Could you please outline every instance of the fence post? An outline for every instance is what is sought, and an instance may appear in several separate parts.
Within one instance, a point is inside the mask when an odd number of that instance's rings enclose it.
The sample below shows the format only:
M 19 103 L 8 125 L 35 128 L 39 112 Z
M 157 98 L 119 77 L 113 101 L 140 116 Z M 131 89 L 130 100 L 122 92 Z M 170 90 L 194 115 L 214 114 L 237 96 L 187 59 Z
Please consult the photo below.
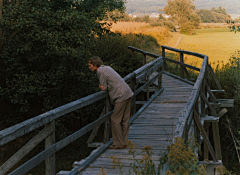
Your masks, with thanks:
M 143 65 L 147 64 L 146 63 L 146 54 L 143 54 Z
M 131 116 L 135 114 L 136 112 L 136 105 L 135 100 L 136 102 L 136 97 L 133 97 L 131 103 Z M 135 92 L 136 88 L 136 75 L 134 72 L 134 75 L 131 80 L 130 85 L 133 92 Z
M 49 157 L 45 160 L 45 175 L 54 175 L 56 174 L 55 165 L 55 153 Z M 47 138 L 46 136 L 45 143 L 45 149 L 46 149 L 52 145 L 55 144 L 55 120 L 45 126 L 46 127 L 50 126 L 52 128 L 52 132 Z
M 108 142 L 110 138 L 111 128 L 111 118 L 109 118 L 109 119 L 105 121 L 105 127 L 104 134 L 104 138 L 103 142 L 104 144 Z M 109 113 L 112 109 L 112 107 L 109 96 L 107 96 L 106 99 L 105 114 Z
M 201 143 L 200 138 L 200 131 L 195 121 L 194 122 L 194 135 L 198 144 L 200 145 L 200 141 Z M 194 106 L 194 108 L 195 108 L 197 113 L 192 114 L 196 116 L 194 117 L 199 117 L 197 118 L 201 117 L 199 115 L 199 100 L 197 100 Z M 200 150 L 198 147 L 198 155 L 199 153 L 201 157 L 202 155 L 201 148 Z
M 163 66 L 162 70 L 164 71 L 166 69 L 166 65 L 165 54 L 165 49 L 166 48 L 162 47 L 162 54 L 163 62 Z
M 181 64 L 180 66 L 180 70 L 181 78 L 185 78 L 184 73 L 184 68 Z M 182 51 L 180 54 L 180 62 L 183 63 L 184 63 L 184 57 Z

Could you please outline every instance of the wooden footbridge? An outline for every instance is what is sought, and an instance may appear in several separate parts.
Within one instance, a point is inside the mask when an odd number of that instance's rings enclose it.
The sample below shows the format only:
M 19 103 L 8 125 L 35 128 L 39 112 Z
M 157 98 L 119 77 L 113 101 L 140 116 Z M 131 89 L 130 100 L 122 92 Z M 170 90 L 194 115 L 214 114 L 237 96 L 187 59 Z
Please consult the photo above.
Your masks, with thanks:
M 162 46 L 162 56 L 157 55 L 131 47 L 129 47 L 133 54 L 136 52 L 143 54 L 143 66 L 123 78 L 130 86 L 134 92 L 132 100 L 132 116 L 130 120 L 130 126 L 129 139 L 138 147 L 134 147 L 135 155 L 134 159 L 138 160 L 142 158 L 141 151 L 144 146 L 151 146 L 153 154 L 152 159 L 156 166 L 159 164 L 159 160 L 168 146 L 175 142 L 175 137 L 180 137 L 187 141 L 190 131 L 194 133 L 198 143 L 203 145 L 203 148 L 198 148 L 195 153 L 203 160 L 207 159 L 211 161 L 204 163 L 217 165 L 221 164 L 221 152 L 218 122 L 220 117 L 224 115 L 227 111 L 225 107 L 233 107 L 233 100 L 216 99 L 214 94 L 224 92 L 208 62 L 208 56 L 192 52 L 175 49 L 166 46 Z M 59 175 L 75 175 L 79 174 L 86 175 L 103 174 L 101 171 L 102 166 L 107 175 L 124 174 L 128 174 L 130 168 L 130 164 L 133 163 L 133 156 L 129 154 L 129 149 L 108 149 L 108 146 L 112 144 L 110 137 L 110 119 L 112 112 L 112 107 L 109 102 L 108 96 L 106 92 L 98 92 L 65 105 L 40 115 L 4 130 L 0 131 L 0 146 L 1 146 L 25 134 L 44 126 L 46 127 L 0 167 L 0 175 L 4 174 L 19 175 L 24 174 L 43 161 L 45 161 L 45 175 L 51 175 L 55 174 L 55 153 L 64 147 L 68 145 L 88 132 L 92 132 L 87 145 L 97 147 L 86 159 L 74 162 L 72 170 L 62 171 L 56 173 Z M 98 120 L 93 122 L 59 142 L 55 143 L 55 120 L 63 115 L 84 107 L 102 99 L 106 99 L 106 104 Z M 33 149 L 37 145 L 45 139 L 45 150 L 14 170 L 11 168 Z M 202 59 L 202 67 L 198 68 L 184 63 L 184 55 L 193 55 L 198 59 Z M 93 142 L 95 136 L 101 123 L 105 125 L 104 138 L 103 143 L 97 143 Z M 169 63 L 179 64 L 181 76 L 174 75 L 167 72 Z M 179 53 L 180 57 L 179 61 L 170 59 L 165 56 L 166 50 Z M 113 168 L 113 156 L 117 158 L 124 164 L 122 168 Z M 191 79 L 189 69 L 200 72 L 195 82 L 190 81 Z M 216 83 L 216 87 L 212 90 L 209 86 L 209 79 L 210 75 Z M 162 175 L 169 169 L 168 162 L 166 162 L 161 172 Z M 213 145 L 209 139 L 209 131 L 213 131 Z M 146 56 L 155 58 L 153 61 L 146 64 Z

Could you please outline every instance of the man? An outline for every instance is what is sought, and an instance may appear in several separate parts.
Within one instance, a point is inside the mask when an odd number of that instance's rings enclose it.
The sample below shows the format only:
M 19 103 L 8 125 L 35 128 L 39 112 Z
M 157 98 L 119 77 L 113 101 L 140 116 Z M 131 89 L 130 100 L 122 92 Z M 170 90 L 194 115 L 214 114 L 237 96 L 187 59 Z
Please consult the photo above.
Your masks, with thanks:
M 99 83 L 100 81 L 99 88 L 103 91 L 107 91 L 109 94 L 111 102 L 114 106 L 114 110 L 111 119 L 111 129 L 112 133 L 113 145 L 109 146 L 110 149 L 122 149 L 126 148 L 128 140 L 129 128 L 129 123 L 131 108 L 131 97 L 133 96 L 133 92 L 132 91 L 128 85 L 117 72 L 112 69 L 111 67 L 103 65 L 102 61 L 99 57 L 95 56 L 95 57 L 90 58 L 88 63 L 90 71 L 96 71 L 99 78 Z

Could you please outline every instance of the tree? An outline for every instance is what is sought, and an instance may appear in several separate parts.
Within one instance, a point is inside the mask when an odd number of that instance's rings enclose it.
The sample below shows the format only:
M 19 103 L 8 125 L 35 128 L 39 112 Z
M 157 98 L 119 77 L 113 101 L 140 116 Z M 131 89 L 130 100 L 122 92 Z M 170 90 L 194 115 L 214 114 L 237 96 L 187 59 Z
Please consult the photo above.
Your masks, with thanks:
M 195 6 L 193 2 L 195 0 L 167 0 L 168 4 L 164 7 L 164 11 L 168 16 L 169 14 L 171 19 L 176 21 L 180 28 L 180 29 L 184 27 L 186 24 L 185 29 L 186 27 L 194 29 L 198 27 L 201 21 L 200 17 L 196 14 L 195 10 Z

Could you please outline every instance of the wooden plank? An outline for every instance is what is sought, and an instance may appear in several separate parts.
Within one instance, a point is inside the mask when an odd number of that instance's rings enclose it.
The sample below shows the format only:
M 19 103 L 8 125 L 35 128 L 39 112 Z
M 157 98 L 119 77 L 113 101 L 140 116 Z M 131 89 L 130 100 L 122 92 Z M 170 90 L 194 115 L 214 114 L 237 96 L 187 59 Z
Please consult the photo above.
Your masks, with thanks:
M 185 67 L 189 68 L 196 71 L 200 71 L 200 69 L 194 66 L 193 66 L 183 63 L 167 58 L 165 58 L 166 61 L 171 62 L 177 64 L 181 66 L 184 66 L 185 70 L 186 68 Z
M 200 58 L 204 58 L 206 56 L 204 55 L 199 53 L 187 51 L 182 50 L 173 48 L 163 45 L 161 47 L 169 50 L 177 52 L 182 53 L 189 55 L 192 55 Z
M 194 109 L 194 114 L 195 112 L 194 118 L 197 125 L 204 139 L 204 140 L 208 146 L 209 151 L 214 161 L 214 162 L 218 162 L 218 160 L 215 153 L 209 140 L 207 134 L 204 129 L 199 118 L 197 117 L 195 116 L 197 116 L 197 112 L 195 108 Z
M 128 46 L 128 49 L 139 52 L 140 53 L 150 56 L 154 58 L 157 58 L 161 56 L 148 52 L 147 52 L 143 50 L 130 46 Z
M 220 107 L 234 107 L 234 99 L 216 99 L 219 101 L 220 105 Z
M 208 65 L 208 68 L 216 84 L 218 89 L 221 90 L 222 90 L 222 88 L 219 81 L 214 72 L 211 66 L 212 65 Z
M 55 166 L 55 154 L 52 154 L 52 155 L 46 158 L 45 161 L 45 175 L 53 175 L 57 174 L 54 172 L 56 171 Z M 55 144 L 55 121 L 52 121 L 52 122 L 48 124 L 45 126 L 46 128 L 51 127 L 52 132 L 47 138 L 46 136 L 45 143 L 45 149 L 46 149 L 54 144 Z
M 218 160 L 222 160 L 221 148 L 220 137 L 219 132 L 219 128 L 218 123 L 214 122 L 212 122 L 213 137 L 215 150 L 216 154 Z
M 87 160 L 82 164 L 77 167 L 75 168 L 77 169 L 75 169 L 68 174 L 71 175 L 76 175 L 83 171 L 88 165 L 89 167 L 89 164 L 95 161 L 102 153 L 103 152 L 112 144 L 112 140 L 109 141 L 109 142 L 105 144 L 101 147 L 98 148 L 97 152 L 96 152 L 90 156 L 92 157 Z
M 0 167 L 0 174 L 4 174 L 9 170 L 18 162 L 25 156 L 37 145 L 42 141 L 51 133 L 52 133 L 52 127 L 50 126 L 45 128 L 41 131 L 33 138 L 26 144 L 16 153 L 9 159 Z
M 73 111 L 93 103 L 106 97 L 107 96 L 107 92 L 98 92 L 93 94 L 75 101 L 69 103 L 47 112 L 15 125 L 4 130 L 0 131 L 0 146 L 5 144 L 17 138 L 38 128 L 47 124 L 61 116 Z
M 201 97 L 203 100 L 207 105 L 212 113 L 215 117 L 218 117 L 218 115 L 214 109 L 208 101 L 204 94 L 201 92 L 199 93 L 201 93 Z
M 136 96 L 142 91 L 144 90 L 142 89 L 144 89 L 148 86 L 152 84 L 155 80 L 163 74 L 163 72 L 161 72 L 155 76 L 147 82 L 142 86 L 135 91 L 134 94 L 132 98 Z
M 164 128 L 161 130 L 155 130 L 151 131 L 151 133 L 148 132 L 150 131 L 144 130 L 146 131 L 136 130 L 131 130 L 129 131 L 129 135 L 140 135 L 138 134 L 145 135 L 168 135 L 173 136 L 171 135 L 175 133 L 172 133 L 172 129 L 168 127 L 169 128 Z
M 178 76 L 172 74 L 164 71 L 164 74 L 171 76 L 180 80 L 191 85 L 195 85 L 193 84 L 195 83 L 188 80 L 182 78 Z
M 151 97 L 148 102 L 149 103 L 144 104 L 130 119 L 129 124 L 130 124 L 144 111 L 148 106 L 151 102 L 152 101 L 164 90 L 163 88 L 161 89 L 151 96 Z
M 27 172 L 44 160 L 70 143 L 81 137 L 83 135 L 90 131 L 100 124 L 106 121 L 112 114 L 112 112 L 111 112 L 100 118 L 84 127 L 78 131 L 77 131 L 64 139 L 54 144 L 43 151 L 39 154 L 34 157 L 25 163 L 21 166 L 16 169 L 12 172 L 11 171 L 10 175 L 16 175 L 23 174 Z
M 91 144 L 94 138 L 97 134 L 98 130 L 100 126 L 101 125 L 98 126 L 94 129 L 92 130 L 91 134 L 88 139 L 87 142 L 89 146 L 90 142 Z M 106 113 L 106 109 L 105 108 L 107 107 L 104 107 L 99 117 L 99 118 L 103 117 Z
M 202 123 L 207 122 L 219 122 L 219 118 L 221 117 L 209 116 L 204 116 L 206 117 L 201 117 L 201 121 Z
M 163 64 L 163 60 L 161 60 L 157 62 L 156 65 L 155 65 L 144 72 L 136 77 L 136 83 L 142 82 L 142 81 L 146 80 L 146 78 L 154 72 L 161 68 Z

